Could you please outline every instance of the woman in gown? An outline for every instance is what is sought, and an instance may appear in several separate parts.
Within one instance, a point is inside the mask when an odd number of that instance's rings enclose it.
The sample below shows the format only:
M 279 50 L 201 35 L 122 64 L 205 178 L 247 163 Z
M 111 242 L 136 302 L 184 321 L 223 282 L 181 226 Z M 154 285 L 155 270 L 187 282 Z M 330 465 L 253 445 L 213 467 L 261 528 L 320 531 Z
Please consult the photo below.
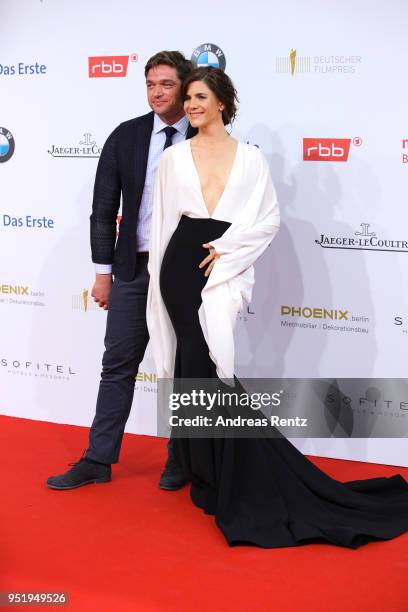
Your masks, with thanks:
M 274 189 L 265 158 L 258 148 L 237 141 L 227 134 L 224 126 L 234 120 L 236 92 L 228 76 L 216 68 L 198 68 L 189 76 L 183 88 L 185 110 L 192 126 L 198 128 L 197 136 L 169 148 L 163 153 L 156 176 L 149 265 L 150 278 L 147 318 L 158 378 L 208 378 L 233 379 L 234 370 L 233 326 L 243 300 L 249 301 L 254 280 L 252 265 L 269 244 L 279 228 L 279 212 Z M 187 477 L 191 482 L 191 500 L 206 513 L 215 515 L 216 522 L 230 545 L 245 543 L 268 547 L 284 547 L 322 541 L 353 548 L 375 539 L 385 540 L 396 537 L 408 529 L 408 485 L 401 475 L 342 483 L 331 478 L 316 467 L 285 438 L 231 438 L 222 439 L 204 438 L 174 439 L 175 449 Z

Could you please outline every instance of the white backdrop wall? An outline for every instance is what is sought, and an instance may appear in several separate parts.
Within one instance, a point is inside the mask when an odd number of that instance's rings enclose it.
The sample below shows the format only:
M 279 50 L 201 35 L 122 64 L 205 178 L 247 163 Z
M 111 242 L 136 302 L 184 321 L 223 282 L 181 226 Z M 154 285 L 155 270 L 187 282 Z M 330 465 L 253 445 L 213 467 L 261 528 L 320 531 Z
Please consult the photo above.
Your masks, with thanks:
M 237 371 L 239 375 L 261 377 L 407 377 L 408 304 L 406 175 L 408 171 L 405 70 L 408 53 L 405 28 L 408 6 L 405 2 L 310 0 L 262 1 L 225 3 L 207 0 L 204 11 L 182 0 L 147 3 L 100 0 L 0 0 L 0 154 L 0 357 L 1 413 L 56 422 L 89 425 L 93 417 L 100 370 L 106 314 L 94 307 L 90 295 L 93 279 L 89 242 L 89 220 L 94 176 L 100 150 L 107 136 L 119 122 L 147 112 L 143 68 L 148 58 L 160 49 L 179 49 L 189 57 L 201 44 L 210 43 L 224 53 L 227 71 L 239 91 L 240 111 L 233 133 L 238 139 L 258 145 L 268 158 L 282 209 L 282 230 L 257 267 L 257 282 L 252 305 L 237 323 Z M 303 452 L 408 466 L 406 440 L 402 439 L 296 440 Z M 126 430 L 156 435 L 154 367 L 149 352 L 140 368 L 132 413 Z M 89 78 L 88 57 L 125 56 L 129 59 L 126 77 Z M 382 418 L 407 423 L 408 411 L 380 404 L 371 410 L 381 410 Z M 319 309 L 347 311 L 347 319 L 335 322 L 322 318 Z M 340 150 L 349 147 L 348 160 L 339 161 Z

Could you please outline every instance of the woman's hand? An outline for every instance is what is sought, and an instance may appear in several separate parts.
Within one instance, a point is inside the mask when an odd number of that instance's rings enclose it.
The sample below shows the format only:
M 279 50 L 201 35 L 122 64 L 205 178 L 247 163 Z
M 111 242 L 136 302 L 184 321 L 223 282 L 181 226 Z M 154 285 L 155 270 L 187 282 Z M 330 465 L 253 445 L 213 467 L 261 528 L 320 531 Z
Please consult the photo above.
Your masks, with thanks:
M 208 256 L 199 264 L 199 268 L 203 268 L 205 265 L 209 264 L 204 274 L 207 278 L 208 277 L 214 266 L 216 261 L 221 257 L 209 243 L 206 243 L 202 245 L 204 248 L 208 248 L 210 252 Z

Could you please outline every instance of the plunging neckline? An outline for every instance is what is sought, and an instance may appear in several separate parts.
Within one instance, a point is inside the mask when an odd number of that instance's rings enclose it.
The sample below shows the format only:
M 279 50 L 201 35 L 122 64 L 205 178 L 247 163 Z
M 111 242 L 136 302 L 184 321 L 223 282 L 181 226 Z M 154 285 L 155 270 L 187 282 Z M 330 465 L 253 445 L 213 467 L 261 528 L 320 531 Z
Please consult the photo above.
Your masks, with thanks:
M 233 162 L 231 168 L 229 172 L 228 177 L 223 190 L 211 214 L 210 214 L 204 198 L 203 192 L 202 190 L 200 177 L 196 163 L 193 154 L 191 146 L 191 139 L 188 139 L 187 141 L 191 160 L 198 185 L 199 192 L 200 194 L 200 198 L 204 208 L 207 212 L 208 218 L 212 219 L 217 211 L 230 183 L 236 164 L 240 147 L 240 141 L 237 141 L 237 145 Z

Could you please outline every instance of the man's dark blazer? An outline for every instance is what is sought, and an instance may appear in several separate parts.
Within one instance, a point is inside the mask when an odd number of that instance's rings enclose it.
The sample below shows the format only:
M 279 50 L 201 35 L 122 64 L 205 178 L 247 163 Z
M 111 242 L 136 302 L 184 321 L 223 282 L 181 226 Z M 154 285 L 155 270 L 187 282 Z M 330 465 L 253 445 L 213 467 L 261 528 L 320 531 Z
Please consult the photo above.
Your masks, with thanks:
M 140 204 L 144 188 L 150 141 L 153 128 L 154 113 L 151 112 L 143 116 L 121 123 L 109 136 L 102 150 L 97 169 L 95 181 L 91 219 L 91 241 L 92 261 L 101 264 L 113 264 L 113 274 L 122 280 L 129 281 L 134 279 L 136 271 L 136 229 Z M 122 216 L 119 235 L 116 242 L 116 221 L 122 196 Z M 190 138 L 195 134 L 196 130 L 189 126 L 186 137 Z

